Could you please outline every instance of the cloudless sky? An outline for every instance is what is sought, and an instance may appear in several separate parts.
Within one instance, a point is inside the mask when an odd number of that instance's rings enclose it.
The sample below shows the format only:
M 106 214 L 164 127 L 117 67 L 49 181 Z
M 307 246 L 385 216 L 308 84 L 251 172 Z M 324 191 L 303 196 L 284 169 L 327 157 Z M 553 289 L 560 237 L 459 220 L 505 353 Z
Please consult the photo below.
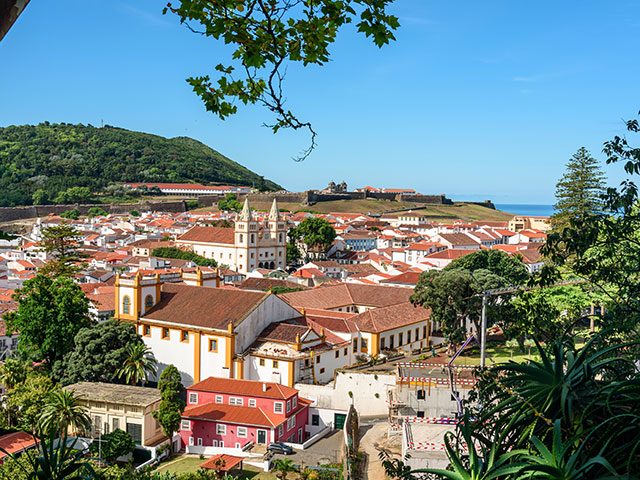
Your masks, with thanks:
M 346 181 L 350 189 L 366 185 L 415 189 L 426 194 L 444 193 L 456 200 L 492 200 L 498 203 L 554 203 L 555 184 L 564 171 L 565 164 L 581 145 L 602 161 L 602 142 L 625 132 L 623 120 L 635 118 L 640 107 L 640 1 L 458 1 L 396 0 L 390 10 L 401 19 L 396 41 L 380 50 L 348 25 L 332 48 L 332 62 L 322 67 L 289 67 L 285 86 L 288 105 L 301 119 L 311 121 L 318 134 L 318 147 L 307 160 L 298 164 L 291 159 L 309 143 L 305 132 L 272 133 L 261 124 L 273 121 L 268 111 L 259 107 L 239 107 L 240 113 L 223 122 L 207 112 L 184 79 L 213 72 L 214 65 L 227 62 L 229 50 L 215 41 L 189 32 L 173 14 L 162 15 L 162 0 L 58 0 L 31 2 L 0 45 L 0 126 L 54 122 L 104 124 L 171 137 L 185 135 L 198 139 L 232 159 L 293 191 L 324 187 L 330 181 Z M 623 178 L 621 166 L 604 167 L 614 185 Z

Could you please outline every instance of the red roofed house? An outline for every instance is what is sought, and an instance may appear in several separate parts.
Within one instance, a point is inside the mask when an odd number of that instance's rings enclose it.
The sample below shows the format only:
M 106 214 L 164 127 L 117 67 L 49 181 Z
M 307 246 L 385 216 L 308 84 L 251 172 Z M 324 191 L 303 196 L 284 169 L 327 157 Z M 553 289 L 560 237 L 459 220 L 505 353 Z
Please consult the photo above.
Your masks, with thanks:
M 19 432 L 10 433 L 0 436 L 0 466 L 4 463 L 5 459 L 10 455 L 17 455 L 36 446 L 36 441 L 33 435 L 26 432 L 21 431 Z
M 187 452 L 191 454 L 200 454 L 241 453 L 244 446 L 250 443 L 264 445 L 273 442 L 303 443 L 307 437 L 306 427 L 309 421 L 309 409 L 310 401 L 299 397 L 297 390 L 277 383 L 210 377 L 187 388 L 187 406 L 184 410 L 179 433 Z

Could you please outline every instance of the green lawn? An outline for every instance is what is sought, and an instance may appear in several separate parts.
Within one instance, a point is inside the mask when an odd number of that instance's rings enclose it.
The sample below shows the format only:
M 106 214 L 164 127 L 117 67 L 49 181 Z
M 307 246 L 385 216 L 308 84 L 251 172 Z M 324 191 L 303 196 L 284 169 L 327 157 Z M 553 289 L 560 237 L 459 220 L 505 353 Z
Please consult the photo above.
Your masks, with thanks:
M 487 365 L 491 365 L 495 363 L 503 363 L 512 360 L 519 363 L 523 363 L 530 360 L 539 361 L 540 359 L 536 349 L 532 347 L 530 356 L 527 348 L 523 354 L 519 348 L 511 349 L 503 345 L 489 344 L 486 350 L 486 361 Z M 472 349 L 466 351 L 457 358 L 454 364 L 476 365 L 480 365 L 480 350 L 477 346 Z
M 200 467 L 199 467 L 206 459 L 201 459 L 196 456 L 182 456 L 162 464 L 155 470 L 158 472 L 181 473 L 192 473 L 197 471 Z M 266 473 L 251 465 L 244 465 L 242 474 L 238 478 L 242 480 L 247 480 L 251 479 L 258 480 L 277 480 L 277 477 L 271 473 Z

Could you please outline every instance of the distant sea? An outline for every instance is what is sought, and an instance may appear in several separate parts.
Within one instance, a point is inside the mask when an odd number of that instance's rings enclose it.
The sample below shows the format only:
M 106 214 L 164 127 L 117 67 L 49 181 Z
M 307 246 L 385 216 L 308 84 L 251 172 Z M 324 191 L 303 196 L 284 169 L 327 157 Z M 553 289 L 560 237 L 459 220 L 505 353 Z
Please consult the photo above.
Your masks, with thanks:
M 495 207 L 499 210 L 517 215 L 532 216 L 551 216 L 554 212 L 553 205 L 529 204 L 495 204 Z

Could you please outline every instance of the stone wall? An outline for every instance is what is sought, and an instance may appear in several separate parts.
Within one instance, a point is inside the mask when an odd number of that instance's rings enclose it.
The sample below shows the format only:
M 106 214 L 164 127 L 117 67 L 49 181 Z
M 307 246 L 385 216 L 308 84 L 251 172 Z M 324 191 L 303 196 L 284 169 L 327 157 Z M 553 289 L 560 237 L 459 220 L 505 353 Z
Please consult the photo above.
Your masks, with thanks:
M 433 204 L 452 205 L 453 201 L 445 196 L 444 194 L 440 195 L 428 195 L 406 194 L 401 194 L 397 196 L 398 201 L 428 204 Z

